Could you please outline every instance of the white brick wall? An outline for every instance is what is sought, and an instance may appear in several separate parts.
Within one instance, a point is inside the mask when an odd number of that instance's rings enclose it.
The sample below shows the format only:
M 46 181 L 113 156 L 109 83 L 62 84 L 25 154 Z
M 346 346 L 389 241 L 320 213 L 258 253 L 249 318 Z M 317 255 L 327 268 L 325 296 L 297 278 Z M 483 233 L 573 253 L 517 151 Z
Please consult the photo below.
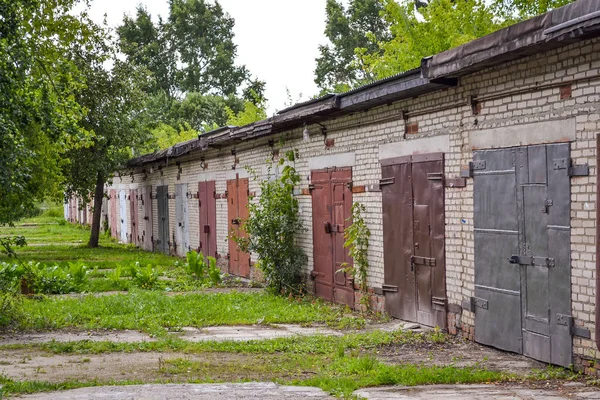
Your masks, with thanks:
M 308 189 L 310 173 L 308 160 L 314 157 L 354 152 L 353 181 L 355 186 L 375 184 L 381 177 L 379 158 L 379 145 L 417 138 L 449 135 L 450 151 L 445 154 L 445 175 L 450 178 L 458 177 L 461 167 L 473 159 L 469 138 L 482 130 L 572 118 L 576 119 L 576 140 L 572 144 L 571 156 L 576 164 L 590 164 L 590 176 L 572 178 L 572 231 L 571 238 L 573 315 L 578 323 L 593 332 L 595 299 L 596 153 L 596 136 L 600 131 L 600 40 L 594 39 L 484 70 L 462 78 L 458 86 L 323 122 L 328 130 L 327 138 L 335 141 L 334 147 L 326 148 L 319 129 L 313 126 L 309 143 L 302 142 L 302 128 L 275 135 L 275 144 L 283 137 L 286 145 L 280 152 L 296 147 L 301 153 L 295 165 L 302 178 L 300 189 Z M 238 145 L 204 153 L 208 167 L 202 171 L 197 154 L 180 158 L 182 169 L 180 180 L 176 180 L 177 168 L 173 160 L 164 168 L 162 177 L 156 166 L 146 166 L 147 178 L 138 170 L 133 183 L 116 178 L 112 188 L 151 184 L 155 194 L 157 185 L 169 183 L 169 194 L 174 193 L 176 183 L 188 182 L 190 191 L 196 193 L 198 177 L 205 173 L 214 173 L 218 195 L 226 192 L 226 176 L 231 173 L 235 158 L 230 151 L 235 147 L 239 161 L 234 170 L 243 174 L 245 166 L 252 167 L 262 175 L 264 162 L 272 156 L 266 139 L 255 139 Z M 472 180 L 468 180 L 467 188 L 446 188 L 446 248 L 447 294 L 449 303 L 458 304 L 474 294 L 473 204 Z M 368 210 L 366 219 L 372 234 L 369 256 L 369 286 L 380 287 L 383 283 L 382 209 L 380 192 L 354 194 L 354 200 L 364 203 Z M 297 239 L 308 255 L 307 270 L 313 270 L 311 197 L 307 195 L 299 195 L 302 220 L 308 232 Z M 227 254 L 227 200 L 217 199 L 217 248 L 221 255 Z M 189 199 L 190 246 L 198 246 L 198 205 L 196 199 Z M 591 340 L 575 338 L 574 348 L 577 355 L 600 358 Z M 399 111 L 408 111 L 408 123 L 418 122 L 418 133 L 404 139 L 404 122 Z M 482 101 L 480 114 L 474 115 L 466 99 L 469 95 L 495 98 Z M 572 85 L 572 98 L 561 99 L 560 92 L 559 83 Z M 175 200 L 169 200 L 171 237 L 175 226 Z M 473 314 L 465 310 L 461 321 L 467 325 L 474 325 Z M 258 192 L 258 183 L 250 179 L 250 192 Z M 154 217 L 154 231 L 156 236 L 158 219 Z M 153 213 L 157 214 L 156 201 L 153 201 Z

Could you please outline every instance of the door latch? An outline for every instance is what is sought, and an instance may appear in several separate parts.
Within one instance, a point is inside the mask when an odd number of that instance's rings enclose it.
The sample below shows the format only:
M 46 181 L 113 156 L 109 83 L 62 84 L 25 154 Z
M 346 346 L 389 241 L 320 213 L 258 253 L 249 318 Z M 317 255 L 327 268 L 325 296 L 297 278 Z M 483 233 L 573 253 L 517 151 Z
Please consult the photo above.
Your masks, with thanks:
M 544 203 L 544 207 L 542 208 L 542 212 L 547 214 L 549 213 L 549 209 L 552 205 L 553 207 L 553 200 L 549 199 L 546 199 Z
M 330 222 L 326 222 L 325 221 L 324 228 L 326 234 L 331 234 L 332 232 L 332 226 Z

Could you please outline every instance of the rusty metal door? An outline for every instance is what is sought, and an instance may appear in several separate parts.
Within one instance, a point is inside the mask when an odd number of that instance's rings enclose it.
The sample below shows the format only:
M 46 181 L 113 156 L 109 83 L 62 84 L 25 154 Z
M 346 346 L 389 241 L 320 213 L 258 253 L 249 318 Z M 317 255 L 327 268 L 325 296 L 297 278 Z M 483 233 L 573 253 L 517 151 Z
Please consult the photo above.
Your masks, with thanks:
M 158 237 L 155 242 L 158 251 L 168 254 L 170 253 L 169 242 L 169 218 L 168 195 L 168 185 L 163 186 L 158 186 L 156 195 L 158 210 Z
M 130 189 L 130 195 L 129 193 L 130 203 L 131 225 L 131 243 L 133 243 L 138 247 L 140 243 L 138 219 L 139 221 L 138 202 L 138 189 Z
M 245 232 L 241 229 L 241 225 L 248 217 L 248 212 L 249 182 L 248 178 L 238 178 L 227 181 L 228 213 L 228 229 L 230 235 L 245 237 Z M 246 277 L 250 277 L 250 255 L 241 251 L 233 240 L 229 239 L 229 274 Z
M 110 229 L 112 238 L 117 238 L 117 233 L 118 229 L 117 224 L 117 209 L 118 201 L 117 197 L 116 190 L 112 189 L 110 191 L 110 200 L 109 198 L 110 204 Z
M 142 239 L 141 241 L 144 249 L 149 251 L 153 251 L 153 222 L 152 215 L 153 217 L 152 208 L 152 186 L 148 185 L 143 188 L 143 193 L 141 199 L 144 215 L 144 220 L 142 234 Z
M 215 197 L 216 191 L 214 181 L 209 181 L 207 182 L 199 182 L 198 187 L 199 219 L 199 227 L 200 233 L 199 250 L 206 256 L 216 257 L 217 253 L 216 238 L 216 201 Z
M 386 310 L 392 316 L 430 326 L 439 326 L 443 328 L 447 326 L 446 310 L 445 255 L 445 221 L 443 176 L 444 160 L 442 153 L 408 156 L 382 161 L 382 179 L 380 183 L 382 189 L 383 205 L 384 265 L 384 287 Z
M 178 255 L 183 257 L 190 250 L 189 239 L 189 230 L 188 226 L 189 222 L 188 211 L 188 199 L 187 184 L 178 184 L 176 187 L 176 220 L 177 222 L 175 234 L 176 238 L 176 251 Z
M 570 212 L 569 143 L 494 150 L 474 151 L 475 297 L 471 300 L 475 311 L 475 340 L 481 343 L 523 354 L 545 362 L 566 366 L 572 363 L 570 255 Z
M 352 265 L 352 261 L 348 255 L 348 249 L 344 248 L 344 230 L 352 223 L 348 220 L 351 215 L 352 199 L 352 192 L 350 188 L 352 177 L 351 169 L 347 168 L 339 169 L 330 169 L 311 172 L 311 188 L 313 215 L 313 240 L 314 268 L 311 275 L 314 279 L 314 291 L 317 296 L 327 300 L 354 307 L 354 299 L 353 279 L 343 270 L 347 267 Z

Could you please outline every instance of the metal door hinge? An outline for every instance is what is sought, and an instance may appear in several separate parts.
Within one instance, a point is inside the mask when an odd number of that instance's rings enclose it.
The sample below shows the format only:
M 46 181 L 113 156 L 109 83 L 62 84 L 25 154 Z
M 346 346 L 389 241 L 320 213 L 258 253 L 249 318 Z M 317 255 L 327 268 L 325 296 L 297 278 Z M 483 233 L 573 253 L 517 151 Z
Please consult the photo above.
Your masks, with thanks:
M 572 336 L 576 336 L 588 339 L 590 339 L 591 335 L 590 330 L 575 325 L 573 316 L 561 314 L 556 314 L 557 319 L 556 321 L 557 325 L 565 326 L 569 327 L 570 333 Z
M 308 190 L 311 191 L 315 189 L 315 185 L 313 184 L 309 184 L 308 186 Z
M 439 306 L 444 308 L 445 309 L 446 309 L 447 303 L 447 298 L 436 297 L 432 297 L 432 304 L 435 306 Z
M 380 187 L 386 185 L 394 184 L 395 182 L 395 178 L 393 177 L 388 177 L 390 178 L 386 178 L 380 179 L 379 184 Z
M 510 264 L 527 265 L 543 266 L 551 268 L 555 266 L 555 258 L 541 257 L 524 256 L 516 255 L 512 255 L 508 260 Z
M 589 164 L 577 165 L 573 165 L 571 159 L 567 157 L 568 158 L 553 159 L 553 169 L 556 170 L 567 169 L 568 176 L 572 177 L 579 176 L 589 176 Z
M 486 161 L 484 160 L 476 160 L 478 161 L 474 161 L 471 163 L 469 164 L 472 164 L 472 170 L 474 171 L 478 170 L 482 170 L 486 169 Z
M 398 292 L 398 286 L 392 285 L 382 285 L 382 291 L 385 292 L 394 292 L 392 293 Z
M 468 298 L 462 302 L 462 306 L 463 310 L 466 310 L 472 312 L 476 312 L 476 308 L 481 308 L 487 310 L 488 310 L 489 307 L 488 300 L 483 299 L 475 297 L 472 297 Z
M 439 172 L 435 173 L 427 173 L 427 179 L 430 180 L 440 181 L 443 180 L 443 173 Z
M 351 181 L 349 182 L 348 183 L 347 181 L 346 186 L 348 190 L 352 190 L 353 186 L 353 182 Z
M 475 297 L 472 298 L 472 300 L 475 308 L 481 308 L 487 310 L 489 309 L 489 305 L 488 300 L 483 299 Z

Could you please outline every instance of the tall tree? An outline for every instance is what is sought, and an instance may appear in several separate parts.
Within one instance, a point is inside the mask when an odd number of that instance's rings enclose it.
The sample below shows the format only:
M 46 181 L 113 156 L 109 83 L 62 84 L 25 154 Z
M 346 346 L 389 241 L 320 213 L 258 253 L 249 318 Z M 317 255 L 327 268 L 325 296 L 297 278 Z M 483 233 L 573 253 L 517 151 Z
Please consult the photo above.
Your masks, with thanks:
M 86 142 L 86 132 L 80 129 L 76 122 L 84 115 L 84 110 L 75 100 L 72 93 L 82 86 L 81 74 L 76 65 L 67 55 L 75 48 L 85 48 L 99 32 L 85 15 L 76 15 L 70 11 L 78 0 L 0 0 L 0 225 L 13 222 L 34 207 L 34 202 L 51 192 L 57 192 L 60 175 L 61 152 Z
M 144 72 L 128 63 L 122 62 L 113 56 L 114 66 L 108 71 L 103 64 L 85 58 L 81 61 L 87 84 L 77 95 L 77 101 L 89 111 L 81 122 L 81 127 L 91 134 L 86 146 L 68 151 L 66 155 L 68 162 L 63 165 L 63 173 L 65 180 L 66 196 L 74 195 L 89 200 L 93 192 L 93 217 L 89 247 L 98 247 L 101 218 L 102 201 L 104 194 L 104 186 L 145 141 L 148 137 L 147 132 L 140 123 L 145 94 L 141 88 L 146 84 Z
M 383 78 L 418 67 L 422 58 L 450 49 L 490 33 L 504 26 L 502 22 L 498 21 L 491 9 L 483 0 L 431 0 L 428 4 L 424 2 L 419 2 L 420 7 L 415 7 L 415 1 L 405 1 L 401 4 L 393 0 L 384 0 L 384 16 L 391 25 L 392 38 L 388 41 L 378 42 L 379 52 L 373 52 L 368 48 L 356 49 L 357 55 L 362 58 L 369 69 L 378 78 Z
M 218 2 L 212 3 L 205 0 L 170 0 L 170 13 L 168 21 L 168 33 L 172 48 L 178 56 L 177 61 L 181 64 L 176 74 L 179 88 L 184 92 L 199 92 L 205 94 L 216 94 L 225 96 L 236 93 L 238 89 L 249 77 L 249 73 L 246 67 L 234 65 L 238 47 L 233 42 L 233 35 L 234 20 L 226 13 Z
M 372 81 L 375 77 L 370 70 L 364 68 L 362 59 L 355 54 L 355 48 L 364 48 L 368 54 L 376 54 L 380 52 L 378 43 L 387 41 L 391 38 L 389 28 L 390 22 L 382 17 L 383 6 L 380 0 L 350 0 L 349 5 L 346 9 L 342 2 L 337 0 L 327 0 L 326 9 L 327 16 L 325 34 L 331 43 L 319 46 L 320 56 L 316 59 L 315 82 L 323 93 L 345 91 L 353 87 Z
M 147 68 L 154 78 L 145 90 L 152 95 L 160 95 L 161 91 L 171 98 L 177 89 L 174 81 L 175 65 L 175 58 L 170 50 L 165 27 L 161 17 L 155 25 L 151 15 L 143 5 L 138 5 L 135 18 L 124 15 L 123 24 L 116 29 L 119 37 L 120 50 L 125 54 L 129 62 Z

